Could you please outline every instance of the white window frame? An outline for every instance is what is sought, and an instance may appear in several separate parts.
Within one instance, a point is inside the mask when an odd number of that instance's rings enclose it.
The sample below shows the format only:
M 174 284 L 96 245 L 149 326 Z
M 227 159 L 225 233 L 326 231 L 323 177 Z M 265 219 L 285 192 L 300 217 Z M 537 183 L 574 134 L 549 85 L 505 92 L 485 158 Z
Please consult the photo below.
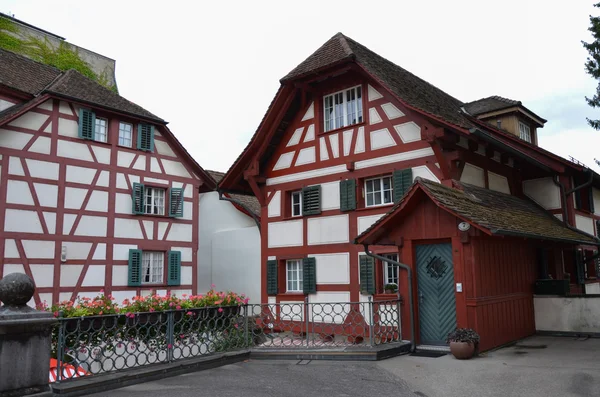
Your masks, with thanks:
M 399 286 L 399 270 L 398 266 L 392 266 L 387 262 L 383 260 L 383 285 L 389 284 L 391 283 L 395 284 Z M 382 254 L 381 256 L 398 262 L 398 253 L 392 253 L 390 254 Z
M 323 131 L 326 132 L 340 128 L 342 128 L 364 122 L 363 95 L 362 85 L 358 85 L 323 96 L 323 123 L 324 121 Z M 348 119 L 349 114 L 348 107 L 349 102 L 347 98 L 347 92 L 354 91 L 355 100 L 352 114 L 356 114 L 356 122 L 350 123 Z M 342 103 L 336 105 L 341 105 L 341 109 L 342 115 L 338 114 L 338 110 L 334 102 L 335 96 L 341 94 L 342 94 Z M 326 118 L 328 110 L 328 99 L 331 99 L 331 107 L 333 115 L 331 119 Z M 341 123 L 338 123 L 337 119 L 341 119 Z M 360 94 L 360 98 L 358 98 L 359 92 Z
M 133 141 L 133 124 L 125 122 L 119 122 L 119 129 L 118 144 L 119 146 L 128 147 L 132 147 Z M 122 127 L 124 126 L 129 126 L 130 130 L 128 131 Z M 127 133 L 129 133 L 129 137 L 124 136 Z M 129 144 L 126 143 L 126 141 L 129 141 Z
M 144 213 L 147 215 L 165 215 L 166 199 L 166 188 L 161 188 L 149 186 L 144 187 Z
M 303 264 L 301 259 L 292 259 L 286 261 L 286 292 L 303 292 Z
M 298 217 L 302 216 L 302 191 L 295 191 L 293 192 L 292 192 L 290 197 L 291 197 L 290 203 L 291 207 L 291 216 L 294 217 Z M 294 202 L 295 197 L 297 197 L 299 201 L 299 203 L 297 203 L 297 205 L 299 212 L 295 214 L 295 208 L 296 204 Z
M 531 130 L 530 126 L 520 121 L 519 122 L 519 135 L 521 139 L 527 142 L 532 143 L 532 139 Z
M 94 141 L 107 143 L 108 133 L 108 120 L 104 118 L 98 117 L 95 118 L 94 129 Z M 102 120 L 104 123 L 104 125 L 101 124 Z M 105 130 L 101 131 L 102 127 Z
M 381 177 L 365 179 L 364 184 L 364 191 L 365 207 L 375 207 L 388 205 L 393 203 L 393 179 L 392 175 L 381 176 Z M 373 189 L 373 204 L 368 205 L 368 199 L 369 193 L 367 189 L 368 182 L 373 182 L 374 184 L 376 180 L 379 185 L 380 204 L 375 204 L 375 189 Z M 383 180 L 389 177 L 389 189 L 384 190 Z M 390 191 L 389 201 L 385 203 L 385 192 Z
M 142 284 L 160 284 L 164 283 L 164 272 L 165 256 L 165 252 L 157 251 L 142 251 Z

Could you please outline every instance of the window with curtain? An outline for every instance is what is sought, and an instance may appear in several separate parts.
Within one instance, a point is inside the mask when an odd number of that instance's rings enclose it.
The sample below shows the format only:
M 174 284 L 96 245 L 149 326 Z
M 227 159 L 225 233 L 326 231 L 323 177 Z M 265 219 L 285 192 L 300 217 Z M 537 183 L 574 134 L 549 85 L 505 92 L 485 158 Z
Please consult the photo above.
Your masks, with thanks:
M 155 215 L 164 215 L 165 201 L 165 189 L 159 188 L 149 187 L 145 187 L 144 191 L 145 199 L 145 213 Z

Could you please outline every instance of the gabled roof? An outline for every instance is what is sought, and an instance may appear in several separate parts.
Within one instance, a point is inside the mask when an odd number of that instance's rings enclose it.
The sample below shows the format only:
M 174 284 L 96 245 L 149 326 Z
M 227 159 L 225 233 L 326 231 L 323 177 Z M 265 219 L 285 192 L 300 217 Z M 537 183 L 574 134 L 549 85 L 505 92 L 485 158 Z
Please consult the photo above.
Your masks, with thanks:
M 518 101 L 498 96 L 492 96 L 480 99 L 475 101 L 470 102 L 463 104 L 468 113 L 473 115 L 477 115 L 503 109 L 522 105 L 521 101 Z
M 512 236 L 541 240 L 546 240 L 578 244 L 600 245 L 600 241 L 585 232 L 573 230 L 567 227 L 555 217 L 531 201 L 521 199 L 514 196 L 455 181 L 452 188 L 441 184 L 418 177 L 412 187 L 402 200 L 397 204 L 385 215 L 355 239 L 356 244 L 377 244 L 376 231 L 385 225 L 395 225 L 401 217 L 405 216 L 408 202 L 418 198 L 414 193 L 420 190 L 425 193 L 438 207 L 467 222 L 489 235 Z
M 61 75 L 61 70 L 32 60 L 28 58 L 0 48 L 0 84 L 21 92 L 32 95 L 37 95 L 52 82 Z
M 65 72 L 3 49 L 0 49 L 0 84 L 13 90 L 23 93 L 29 99 L 8 108 L 0 113 L 0 125 L 10 121 L 44 100 L 50 96 L 59 97 L 116 112 L 128 114 L 141 119 L 152 121 L 161 126 L 165 136 L 174 144 L 175 148 L 192 166 L 196 174 L 204 180 L 203 190 L 211 190 L 216 188 L 216 182 L 191 156 L 166 125 L 165 121 L 139 106 L 74 70 L 69 70 Z
M 251 195 L 235 194 L 228 194 L 228 196 L 241 202 L 255 215 L 260 218 L 261 214 L 261 208 L 260 204 L 258 200 L 255 196 Z M 205 170 L 218 184 L 226 174 L 221 172 L 210 170 Z
M 522 102 L 498 96 L 491 96 L 489 97 L 466 103 L 464 105 L 465 110 L 470 114 L 476 116 L 482 115 L 488 113 L 502 110 L 517 107 L 521 108 L 544 123 L 547 121 L 534 113 L 525 107 Z
M 393 92 L 401 100 L 412 106 L 460 127 L 471 128 L 472 124 L 461 113 L 462 102 L 399 66 L 375 53 L 366 47 L 341 33 L 338 33 L 283 78 L 282 83 L 313 74 L 317 74 L 320 70 L 349 61 L 354 61 L 368 73 Z
M 0 48 L 0 84 L 17 91 L 34 96 L 38 96 L 45 93 L 50 93 L 54 95 L 125 113 L 160 123 L 166 122 L 162 119 L 98 83 L 71 69 L 65 72 L 6 50 Z
M 84 76 L 75 70 L 72 69 L 65 72 L 53 83 L 43 91 L 56 95 L 123 112 L 154 121 L 164 123 L 164 120 L 155 115 L 134 103 L 122 97 L 116 93 L 94 81 Z
M 266 132 L 273 120 L 272 114 L 276 112 L 293 88 L 296 80 L 322 75 L 348 64 L 355 64 L 363 72 L 377 82 L 408 108 L 420 113 L 424 116 L 461 134 L 468 136 L 476 129 L 488 131 L 514 150 L 522 151 L 542 163 L 558 161 L 577 170 L 581 168 L 532 144 L 528 144 L 515 136 L 508 137 L 507 134 L 483 122 L 464 109 L 466 104 L 370 50 L 366 47 L 341 33 L 337 33 L 306 59 L 281 79 L 281 86 L 257 130 L 244 150 L 231 166 L 220 185 L 224 190 L 251 191 L 241 176 L 246 165 L 257 156 L 261 156 L 265 153 L 258 150 L 268 138 Z M 517 106 L 520 102 L 496 96 L 494 101 L 503 105 Z

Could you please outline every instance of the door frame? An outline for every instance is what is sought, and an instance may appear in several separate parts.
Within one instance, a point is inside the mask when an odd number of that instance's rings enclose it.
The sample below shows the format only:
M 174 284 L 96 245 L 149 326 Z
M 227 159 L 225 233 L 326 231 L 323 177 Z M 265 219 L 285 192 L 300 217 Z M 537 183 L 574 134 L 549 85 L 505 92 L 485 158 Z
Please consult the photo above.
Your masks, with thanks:
M 419 297 L 419 284 L 418 267 L 416 251 L 418 246 L 428 245 L 449 244 L 451 248 L 453 275 L 453 289 L 455 297 L 455 312 L 457 327 L 460 323 L 459 320 L 461 316 L 459 313 L 459 297 L 456 288 L 457 278 L 457 260 L 461 250 L 455 249 L 454 238 L 444 238 L 440 239 L 431 239 L 413 240 L 412 243 L 411 255 L 413 259 L 413 265 L 412 269 L 414 274 L 413 281 L 413 302 L 415 302 L 414 314 L 415 332 L 415 342 L 417 345 L 421 344 L 420 304 Z M 458 271 L 462 274 L 462 268 Z M 463 283 L 463 294 L 464 292 L 464 281 Z

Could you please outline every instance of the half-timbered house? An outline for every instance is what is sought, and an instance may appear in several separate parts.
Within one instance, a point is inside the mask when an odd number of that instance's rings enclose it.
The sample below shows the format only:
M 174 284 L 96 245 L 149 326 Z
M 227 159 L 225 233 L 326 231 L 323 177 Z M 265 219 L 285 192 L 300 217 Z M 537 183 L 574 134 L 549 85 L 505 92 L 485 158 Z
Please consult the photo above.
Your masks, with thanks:
M 33 303 L 53 302 L 95 295 L 101 291 L 114 296 L 117 301 L 154 292 L 193 293 L 198 292 L 199 193 L 215 190 L 215 182 L 194 160 L 178 141 L 162 119 L 73 70 L 64 72 L 4 50 L 0 50 L 0 274 L 23 272 L 32 277 L 37 287 Z
M 534 285 L 538 279 L 566 279 L 575 289 L 598 284 L 593 259 L 599 241 L 595 238 L 599 176 L 580 164 L 562 158 L 537 147 L 538 130 L 547 122 L 519 102 L 495 96 L 465 104 L 339 32 L 282 79 L 280 88 L 252 139 L 218 186 L 222 192 L 255 194 L 261 205 L 262 302 L 267 303 L 308 302 L 354 302 L 392 298 L 384 293 L 386 284 L 399 284 L 402 301 L 402 336 L 423 344 L 440 344 L 455 326 L 472 327 L 481 333 L 483 350 L 535 333 L 533 314 Z M 395 264 L 404 263 L 413 269 L 414 318 L 410 318 L 407 274 Z

